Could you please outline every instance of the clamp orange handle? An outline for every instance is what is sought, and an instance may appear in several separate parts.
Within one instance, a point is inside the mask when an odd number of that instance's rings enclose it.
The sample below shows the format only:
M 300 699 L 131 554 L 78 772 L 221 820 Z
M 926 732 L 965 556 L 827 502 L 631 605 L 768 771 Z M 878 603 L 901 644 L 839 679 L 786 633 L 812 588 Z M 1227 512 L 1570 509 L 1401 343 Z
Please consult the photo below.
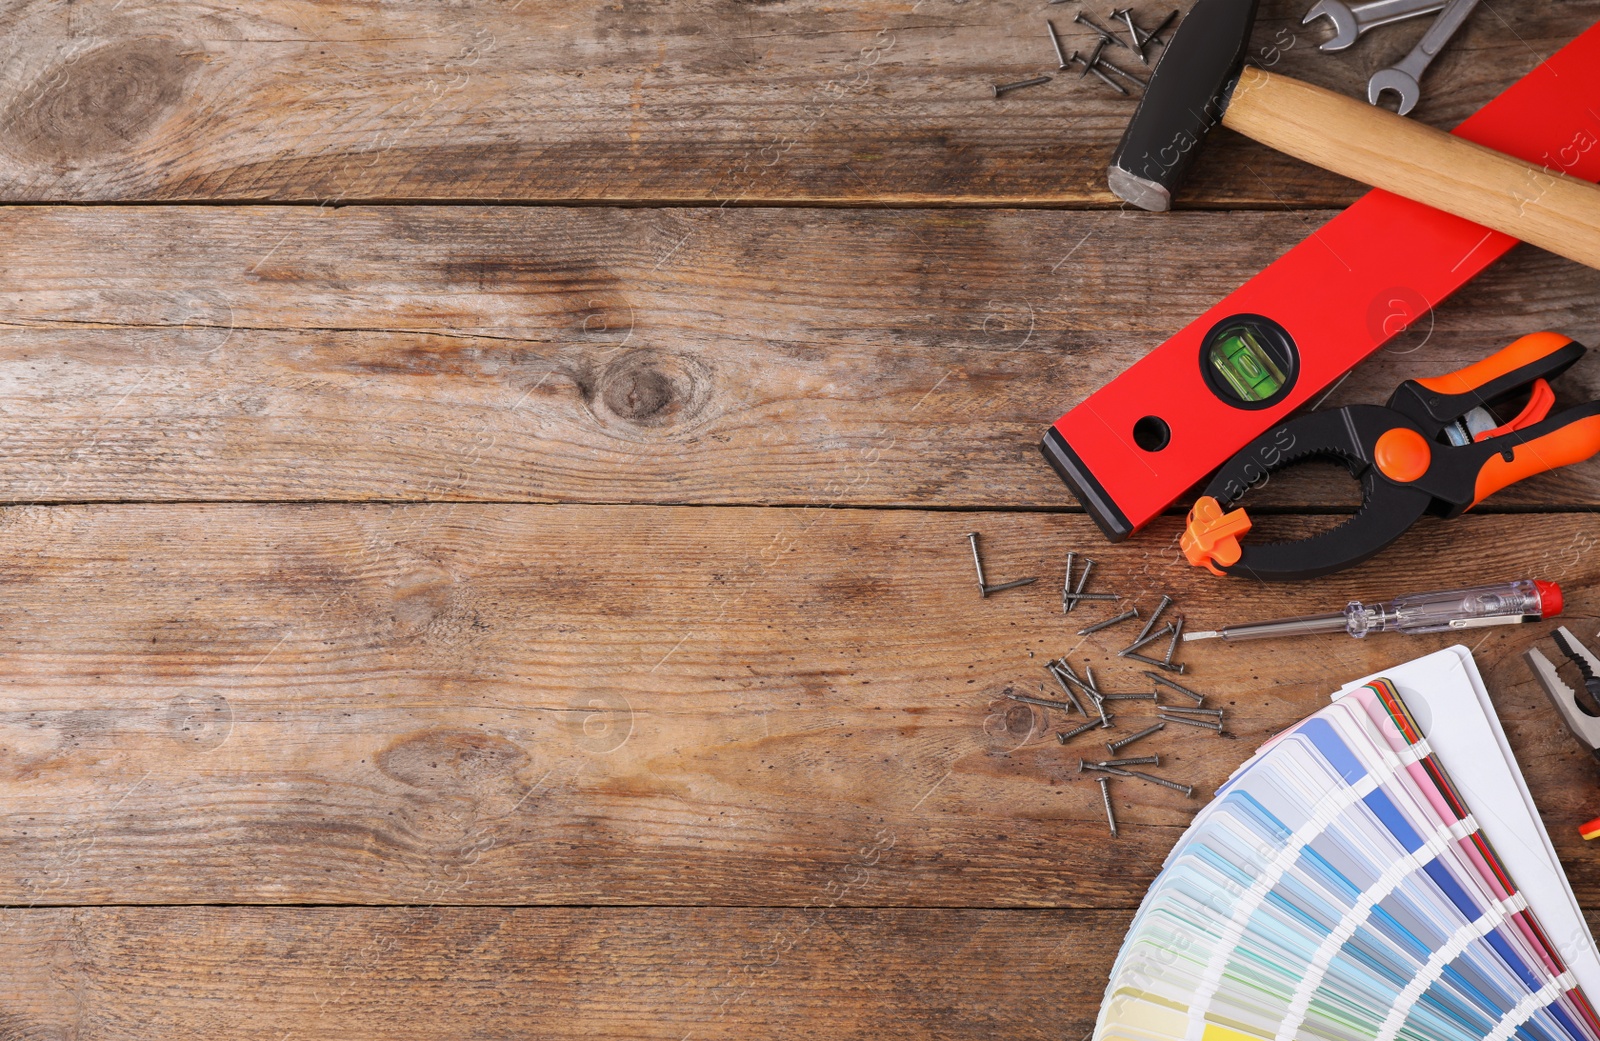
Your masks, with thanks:
M 1438 377 L 1420 378 L 1413 381 L 1427 389 L 1441 394 L 1454 395 L 1463 394 L 1483 386 L 1492 381 L 1540 360 L 1572 343 L 1571 338 L 1554 332 L 1542 331 L 1523 336 L 1489 357 L 1450 373 Z
M 1508 462 L 1499 454 L 1493 456 L 1480 468 L 1475 485 L 1472 506 L 1498 491 L 1529 476 L 1577 463 L 1600 453 L 1600 415 L 1591 415 L 1572 422 L 1550 433 L 1512 447 L 1512 459 Z
M 1238 540 L 1251 529 L 1252 523 L 1245 511 L 1240 509 L 1225 513 L 1217 499 L 1211 496 L 1201 496 L 1190 511 L 1186 528 L 1180 539 L 1180 547 L 1191 565 L 1205 567 L 1214 574 L 1221 576 L 1227 573 L 1218 568 L 1217 563 L 1227 568 L 1237 563 L 1243 553 Z

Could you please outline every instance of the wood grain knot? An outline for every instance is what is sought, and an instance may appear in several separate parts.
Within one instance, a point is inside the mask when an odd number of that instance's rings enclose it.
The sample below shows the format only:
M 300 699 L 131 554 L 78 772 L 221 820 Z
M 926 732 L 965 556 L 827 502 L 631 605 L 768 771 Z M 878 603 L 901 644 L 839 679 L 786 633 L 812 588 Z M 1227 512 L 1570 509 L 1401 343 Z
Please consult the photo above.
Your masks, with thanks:
M 387 585 L 391 597 L 390 606 L 393 638 L 414 637 L 438 625 L 440 621 L 448 616 L 457 600 L 458 586 L 454 575 L 443 568 L 427 563 L 420 563 L 403 573 L 389 579 Z
M 233 719 L 231 704 L 226 697 L 217 692 L 203 697 L 181 694 L 170 699 L 162 709 L 161 718 L 170 737 L 185 747 L 198 751 L 210 751 L 222 745 L 231 734 Z
M 618 421 L 630 428 L 648 430 L 685 427 L 702 418 L 711 395 L 712 375 L 710 367 L 703 361 L 692 356 L 648 348 L 637 348 L 613 359 L 596 375 L 579 373 L 577 382 L 587 404 L 601 422 Z
M 199 65 L 199 48 L 171 39 L 148 37 L 115 42 L 78 54 L 47 69 L 5 107 L 0 145 L 20 157 L 64 165 L 123 152 L 142 138 L 188 95 L 190 76 Z
M 431 729 L 401 738 L 377 755 L 376 766 L 386 775 L 411 787 L 469 793 L 495 787 L 514 777 L 529 760 L 529 755 L 515 743 L 499 736 L 475 731 Z

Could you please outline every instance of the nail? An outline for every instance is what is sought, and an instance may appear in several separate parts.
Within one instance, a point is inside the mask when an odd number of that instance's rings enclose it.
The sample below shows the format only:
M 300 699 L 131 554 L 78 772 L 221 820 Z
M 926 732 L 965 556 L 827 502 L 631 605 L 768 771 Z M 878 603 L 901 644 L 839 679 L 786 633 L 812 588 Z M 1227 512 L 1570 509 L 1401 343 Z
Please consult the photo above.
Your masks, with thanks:
M 982 566 L 977 544 L 978 533 L 972 532 L 967 535 L 971 545 L 972 553 L 978 579 L 981 595 L 986 598 L 988 594 L 988 589 Z
M 1100 721 L 1092 718 L 1090 721 L 1068 731 L 1062 732 L 1057 732 L 1058 741 L 1063 745 L 1067 743 L 1071 738 L 1101 726 Z
M 1221 709 L 1211 709 L 1195 707 L 1162 706 L 1160 711 L 1186 715 L 1202 715 L 1211 716 L 1221 719 L 1225 711 Z
M 1078 631 L 1078 635 L 1083 636 L 1089 635 L 1124 621 L 1138 618 L 1137 608 L 1131 608 L 1120 614 L 1089 626 Z
M 1067 703 L 1012 693 L 1008 693 L 1003 696 L 1016 701 L 1067 712 L 1073 711 L 1074 706 Z
M 1086 686 L 1090 693 L 1098 700 L 1101 696 L 1096 683 L 1092 668 L 1086 664 L 1085 668 Z
M 1064 600 L 1075 601 L 1116 601 L 1122 599 L 1118 593 L 1069 593 L 1064 596 Z
M 1095 702 L 1103 729 L 1109 729 L 1112 725 L 1111 717 L 1106 713 L 1104 699 L 1096 697 Z
M 1164 45 L 1165 41 L 1160 39 L 1160 34 L 1166 30 L 1179 13 L 1177 10 L 1172 10 L 1155 30 L 1144 34 L 1143 44 L 1157 43 Z
M 990 586 L 986 586 L 984 593 L 985 597 L 990 594 L 1017 588 L 1031 584 L 1037 581 L 1037 577 L 1032 577 Z
M 1151 614 L 1145 625 L 1139 634 L 1137 640 L 1142 641 L 1150 632 L 1165 609 L 1172 602 L 1170 596 L 1163 594 L 1158 605 Z
M 1048 34 L 1055 52 L 1058 58 L 1059 68 L 1064 70 L 1068 68 L 1068 62 L 1063 52 L 1060 42 L 1058 34 L 1051 20 L 1046 19 L 1046 23 Z
M 1164 660 L 1165 664 L 1169 666 L 1172 664 L 1172 657 L 1182 635 L 1184 624 L 1184 616 L 1180 614 L 1177 619 L 1176 626 L 1173 632 L 1165 653 Z
M 1052 667 L 1053 663 L 1047 663 L 1045 667 L 1062 691 L 1067 700 L 1076 708 L 1079 713 L 1087 717 L 1088 713 L 1083 708 L 1064 677 Z
M 1124 8 L 1119 11 L 1113 11 L 1111 17 L 1114 19 L 1120 16 L 1129 28 L 1129 34 L 1134 43 L 1134 48 L 1138 53 L 1142 63 L 1148 65 L 1148 59 L 1145 53 L 1144 42 L 1140 37 L 1139 32 L 1132 20 L 1131 13 L 1131 8 Z
M 1117 767 L 1090 763 L 1080 759 L 1079 766 L 1079 773 L 1085 770 L 1106 773 L 1118 776 L 1133 776 L 1132 772 L 1121 769 Z
M 1107 743 L 1108 751 L 1113 755 L 1120 749 L 1142 738 L 1158 732 L 1164 729 L 1164 723 L 1159 723 L 1117 741 Z
M 1203 704 L 1206 696 L 1162 676 L 1158 673 L 1145 670 L 1142 674 L 1149 678 L 1157 684 L 1168 688 L 1193 698 L 1197 704 Z
M 1125 657 L 1135 651 L 1169 633 L 1173 628 L 1170 623 L 1161 629 L 1147 635 L 1142 635 L 1133 643 L 1118 652 L 1119 656 Z
M 996 84 L 993 88 L 993 96 L 998 98 L 1010 92 L 1017 90 L 1044 84 L 1050 82 L 1052 77 L 1047 75 L 1005 84 Z
M 1075 14 L 1074 21 L 1089 28 L 1100 36 L 1103 42 L 1113 44 L 1117 46 L 1127 47 L 1128 45 L 1117 36 L 1086 17 L 1081 10 Z
M 1182 674 L 1185 670 L 1185 666 L 1181 663 L 1174 663 L 1152 658 L 1135 652 L 1125 655 L 1130 659 L 1168 671 Z
M 1183 793 L 1187 797 L 1193 797 L 1193 787 L 1185 785 L 1138 771 L 1125 771 L 1127 775 Z
M 1159 755 L 1150 755 L 1103 761 L 1096 764 L 1103 767 L 1114 767 L 1132 765 L 1159 765 Z
M 1072 605 L 1069 600 L 1072 570 L 1075 557 L 1075 553 L 1070 550 L 1067 556 L 1066 567 L 1062 591 L 1062 613 L 1066 615 L 1070 610 Z
M 1076 594 L 1083 594 L 1089 578 L 1090 573 L 1095 565 L 1095 560 L 1085 557 L 1084 568 L 1074 592 Z
M 1120 84 L 1111 79 L 1102 72 L 1098 65 L 1092 65 L 1087 67 L 1087 71 L 1093 74 L 1099 79 L 1122 95 L 1127 96 L 1129 91 Z
M 1111 835 L 1118 838 L 1118 832 L 1109 792 L 1109 778 L 1097 778 L 1100 787 Z
M 1142 87 L 1146 85 L 1145 81 L 1123 70 L 1102 56 L 1097 63 L 1097 67 L 1104 70 L 1115 74 L 1122 78 Z
M 1151 693 L 1123 693 L 1101 694 L 1101 700 L 1147 700 L 1158 701 L 1158 694 L 1153 692 Z
M 1171 716 L 1158 713 L 1158 718 L 1168 722 L 1180 723 L 1194 727 L 1213 730 L 1220 733 L 1224 727 L 1221 722 L 1214 723 L 1182 716 Z

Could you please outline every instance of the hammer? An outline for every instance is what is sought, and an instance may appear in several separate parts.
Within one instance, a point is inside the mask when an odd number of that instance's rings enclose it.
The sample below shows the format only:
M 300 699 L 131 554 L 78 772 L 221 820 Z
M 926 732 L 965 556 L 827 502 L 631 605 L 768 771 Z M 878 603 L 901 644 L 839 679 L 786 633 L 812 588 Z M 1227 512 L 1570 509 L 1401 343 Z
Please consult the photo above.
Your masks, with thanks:
M 1165 211 L 1193 161 L 1200 141 L 1218 122 L 1261 143 L 1312 164 L 1464 218 L 1594 268 L 1600 268 L 1600 186 L 1535 165 L 1340 94 L 1244 63 L 1258 0 L 1198 0 L 1174 34 L 1151 75 L 1146 90 L 1114 154 L 1108 172 L 1108 186 L 1119 197 L 1146 210 Z

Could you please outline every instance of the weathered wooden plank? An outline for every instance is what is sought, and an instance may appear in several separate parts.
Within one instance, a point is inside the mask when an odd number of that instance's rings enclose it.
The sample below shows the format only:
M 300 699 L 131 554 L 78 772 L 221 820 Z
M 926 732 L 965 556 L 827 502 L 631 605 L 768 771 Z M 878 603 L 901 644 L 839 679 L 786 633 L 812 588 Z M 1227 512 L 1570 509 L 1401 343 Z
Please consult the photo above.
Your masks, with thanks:
M 72 1037 L 85 1041 L 143 1038 L 335 1039 L 512 1038 L 731 1038 L 776 1037 L 985 1039 L 1078 1037 L 1092 1028 L 1101 986 L 1129 920 L 1126 912 L 846 910 L 827 907 L 825 899 L 808 909 L 601 909 L 121 908 L 0 912 L 0 1028 L 9 1037 Z
M 1328 213 L 1136 214 L 1006 211 L 687 210 L 433 207 L 343 208 L 9 208 L 0 219 L 0 499 L 12 501 L 446 499 L 1077 507 L 1035 450 L 1045 425 L 1291 246 Z M 1327 401 L 1382 401 L 1402 378 L 1439 373 L 1481 357 L 1523 333 L 1548 326 L 1593 342 L 1600 281 L 1592 270 L 1521 248 L 1355 372 Z M 1600 505 L 1600 465 L 1588 464 L 1504 492 L 1492 505 Z M 1279 481 L 1266 495 L 1283 506 L 1346 503 L 1350 482 Z M 1600 361 L 1588 361 L 1559 381 L 1569 401 L 1600 395 Z
M 33 0 L 9 6 L 0 22 L 0 198 L 8 201 L 227 200 L 536 200 L 1058 205 L 1111 205 L 1103 168 L 1135 105 L 1092 80 L 1066 73 L 1045 87 L 995 100 L 992 84 L 1056 70 L 1040 6 L 1015 0 L 980 5 L 941 0 L 848 6 L 805 0 L 775 5 L 706 0 L 670 4 L 445 2 L 361 4 L 280 0 L 240 7 L 200 0 L 135 5 Z M 1431 68 L 1418 118 L 1451 127 L 1594 21 L 1600 10 L 1590 1 L 1518 10 L 1514 44 L 1493 12 L 1483 10 Z M 1226 134 L 1200 162 L 1187 203 L 1225 206 L 1343 205 L 1360 192 L 1355 185 Z M 1352 52 L 1331 57 L 1314 51 L 1327 29 L 1299 27 L 1304 0 L 1265 3 L 1253 49 L 1274 67 L 1362 96 L 1368 73 L 1401 57 L 1422 32 L 1418 23 L 1373 33 Z M 1066 48 L 1087 50 L 1094 37 L 1065 14 L 1058 21 Z M 1160 3 L 1138 8 L 1148 26 L 1169 10 Z
M 1170 591 L 1194 627 L 1336 607 L 1348 600 L 1532 575 L 1566 583 L 1571 624 L 1586 633 L 1600 609 L 1592 515 L 1432 520 L 1369 566 L 1302 588 L 1223 581 L 1175 562 L 1172 522 L 1151 538 L 1105 549 L 1081 516 L 896 511 L 435 505 L 19 507 L 6 511 L 0 610 L 0 902 L 27 905 L 118 902 L 807 904 L 826 892 L 841 904 L 1132 907 L 1200 800 L 1140 784 L 1116 786 L 1123 838 L 1108 837 L 1096 788 L 1075 771 L 1077 757 L 1103 748 L 1099 733 L 1058 745 L 1042 712 L 1004 700 L 1007 689 L 1038 693 L 1043 659 L 1067 651 L 1115 690 L 1144 688 L 1138 672 L 1114 655 L 1131 631 L 1121 626 L 1082 640 L 1070 634 L 1101 612 L 1060 616 L 1055 587 L 1066 548 L 1088 549 L 1098 562 L 1094 587 L 1151 602 Z M 1210 792 L 1264 738 L 1318 706 L 1331 684 L 1446 645 L 1444 636 L 1186 648 L 1192 682 L 1230 708 L 1229 737 L 1173 731 L 1140 744 L 1165 756 L 1164 773 Z M 1480 661 L 1581 898 L 1600 895 L 1600 875 L 1576 836 L 1596 766 L 1573 745 L 1514 655 L 1549 628 L 1529 626 L 1475 636 Z M 992 580 L 1039 574 L 1038 585 L 980 600 L 964 533 L 978 528 Z M 1129 733 L 1150 710 L 1130 702 L 1118 733 Z M 1281 517 L 1279 530 L 1313 522 Z

